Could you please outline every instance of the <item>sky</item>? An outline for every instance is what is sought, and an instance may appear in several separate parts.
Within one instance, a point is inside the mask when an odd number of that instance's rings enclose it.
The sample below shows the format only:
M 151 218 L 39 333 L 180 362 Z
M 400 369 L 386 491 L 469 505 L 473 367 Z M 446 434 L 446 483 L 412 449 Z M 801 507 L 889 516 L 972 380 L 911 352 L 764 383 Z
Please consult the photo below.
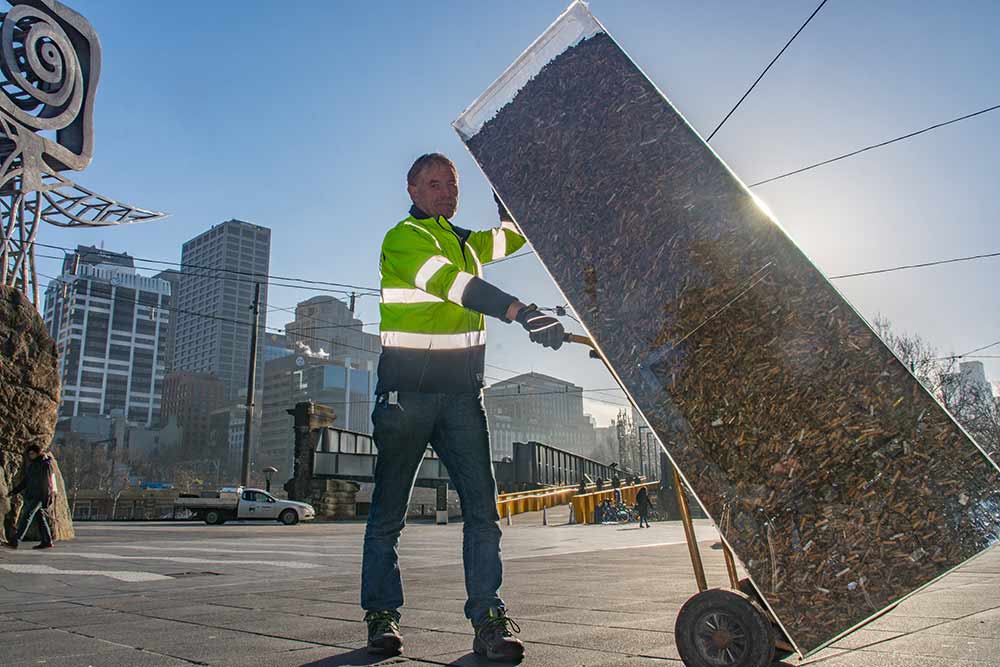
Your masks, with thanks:
M 95 160 L 74 180 L 104 195 L 171 214 L 165 221 L 119 228 L 67 230 L 44 226 L 38 241 L 65 246 L 92 243 L 145 258 L 179 262 L 182 242 L 234 216 L 272 229 L 271 273 L 377 287 L 379 249 L 384 232 L 406 215 L 405 171 L 418 154 L 440 150 L 455 159 L 461 178 L 461 204 L 454 223 L 474 230 L 497 224 L 489 187 L 450 124 L 565 8 L 567 1 L 489 2 L 191 1 L 69 0 L 69 5 L 92 21 L 102 40 L 103 64 L 95 106 Z M 1000 2 L 963 2 L 830 0 L 712 141 L 713 147 L 744 181 L 750 183 L 1000 103 Z M 1000 111 L 754 189 L 801 247 L 828 276 L 1000 250 L 996 177 L 1000 165 Z M 706 137 L 818 3 L 811 0 L 668 2 L 593 0 L 590 10 L 701 134 Z M 945 354 L 960 354 L 1000 339 L 999 258 L 836 281 L 836 285 L 866 318 L 882 314 L 901 330 L 920 334 Z M 487 374 L 492 381 L 531 370 L 570 380 L 589 390 L 615 387 L 612 377 L 578 345 L 552 351 L 531 344 L 520 327 L 490 321 Z M 564 301 L 534 256 L 486 267 L 486 278 L 526 302 L 553 307 Z M 619 391 L 586 393 L 585 408 L 604 426 L 626 402 Z M 315 293 L 272 286 L 269 307 L 290 308 Z M 378 322 L 377 299 L 362 298 L 358 314 L 364 322 Z M 281 328 L 293 315 L 272 309 L 266 325 Z M 992 380 L 1000 379 L 1000 359 L 982 359 Z M 40 258 L 39 273 L 56 275 L 59 261 Z

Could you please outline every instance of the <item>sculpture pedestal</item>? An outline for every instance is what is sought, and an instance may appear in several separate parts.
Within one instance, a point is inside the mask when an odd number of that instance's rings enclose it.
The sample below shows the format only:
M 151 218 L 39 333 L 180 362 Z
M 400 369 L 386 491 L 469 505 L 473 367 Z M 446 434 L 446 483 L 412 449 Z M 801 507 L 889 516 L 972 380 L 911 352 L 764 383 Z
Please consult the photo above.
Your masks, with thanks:
M 37 444 L 45 451 L 51 442 L 55 428 L 60 397 L 60 382 L 56 347 L 41 318 L 27 297 L 13 288 L 0 285 L 0 518 L 2 522 L 4 539 L 13 532 L 21 502 L 20 498 L 8 498 L 7 494 L 18 478 L 24 459 L 24 451 L 29 445 Z M 58 495 L 49 515 L 54 537 L 58 540 L 73 539 L 74 532 L 63 481 L 56 463 Z M 29 531 L 27 539 L 37 539 L 37 528 Z

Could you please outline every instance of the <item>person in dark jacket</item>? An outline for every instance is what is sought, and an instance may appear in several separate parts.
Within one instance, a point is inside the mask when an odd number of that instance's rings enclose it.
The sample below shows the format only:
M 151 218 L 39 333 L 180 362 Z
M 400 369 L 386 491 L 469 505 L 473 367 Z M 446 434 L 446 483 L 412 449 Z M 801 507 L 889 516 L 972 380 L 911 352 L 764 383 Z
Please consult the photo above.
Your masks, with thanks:
M 649 510 L 651 505 L 647 489 L 644 485 L 639 491 L 636 498 L 637 506 L 637 511 L 639 515 L 640 523 L 640 528 L 645 527 L 650 527 L 648 519 Z
M 23 503 L 13 538 L 5 545 L 15 550 L 24 537 L 33 521 L 38 518 L 41 541 L 33 549 L 48 549 L 54 546 L 53 539 L 46 514 L 54 499 L 57 492 L 57 488 L 51 456 L 42 452 L 38 445 L 30 445 L 26 451 L 28 461 L 21 480 L 10 492 L 10 497 L 19 494 L 23 494 Z

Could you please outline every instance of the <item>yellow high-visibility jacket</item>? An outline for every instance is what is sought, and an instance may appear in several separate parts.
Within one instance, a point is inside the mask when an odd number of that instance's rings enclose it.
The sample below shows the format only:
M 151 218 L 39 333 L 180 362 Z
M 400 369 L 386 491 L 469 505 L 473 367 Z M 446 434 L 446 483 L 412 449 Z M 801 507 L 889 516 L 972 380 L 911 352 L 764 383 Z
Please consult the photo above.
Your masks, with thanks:
M 379 364 L 377 394 L 393 391 L 415 391 L 433 393 L 462 393 L 479 390 L 483 383 L 486 335 L 484 314 L 506 320 L 506 311 L 516 298 L 482 280 L 482 265 L 509 255 L 523 246 L 525 241 L 512 222 L 505 221 L 497 228 L 485 231 L 470 231 L 454 226 L 444 217 L 430 217 L 414 206 L 408 217 L 389 230 L 384 239 L 380 257 L 381 289 L 380 311 L 382 352 Z

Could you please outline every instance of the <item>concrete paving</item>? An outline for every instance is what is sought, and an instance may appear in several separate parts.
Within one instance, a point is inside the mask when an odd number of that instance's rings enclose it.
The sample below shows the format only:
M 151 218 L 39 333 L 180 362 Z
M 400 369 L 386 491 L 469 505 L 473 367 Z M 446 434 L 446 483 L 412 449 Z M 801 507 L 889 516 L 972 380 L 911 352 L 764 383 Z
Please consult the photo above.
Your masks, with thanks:
M 286 527 L 275 524 L 228 524 L 217 528 L 191 523 L 79 523 L 78 539 L 43 553 L 26 550 L 0 553 L 0 665 L 107 666 L 239 665 L 321 667 L 340 665 L 486 665 L 471 652 L 471 630 L 462 613 L 461 525 L 413 524 L 406 529 L 400 551 L 406 590 L 402 623 L 406 649 L 402 657 L 379 661 L 364 654 L 365 632 L 358 605 L 362 523 L 314 524 Z M 695 589 L 682 529 L 677 522 L 660 523 L 645 531 L 631 526 L 570 526 L 564 511 L 555 510 L 544 527 L 539 514 L 517 517 L 505 531 L 505 598 L 528 646 L 527 666 L 601 666 L 680 665 L 672 632 L 678 609 Z M 1000 549 L 979 558 L 806 662 L 831 667 L 978 667 L 1000 664 Z M 710 584 L 725 585 L 725 567 L 710 523 L 697 522 Z

